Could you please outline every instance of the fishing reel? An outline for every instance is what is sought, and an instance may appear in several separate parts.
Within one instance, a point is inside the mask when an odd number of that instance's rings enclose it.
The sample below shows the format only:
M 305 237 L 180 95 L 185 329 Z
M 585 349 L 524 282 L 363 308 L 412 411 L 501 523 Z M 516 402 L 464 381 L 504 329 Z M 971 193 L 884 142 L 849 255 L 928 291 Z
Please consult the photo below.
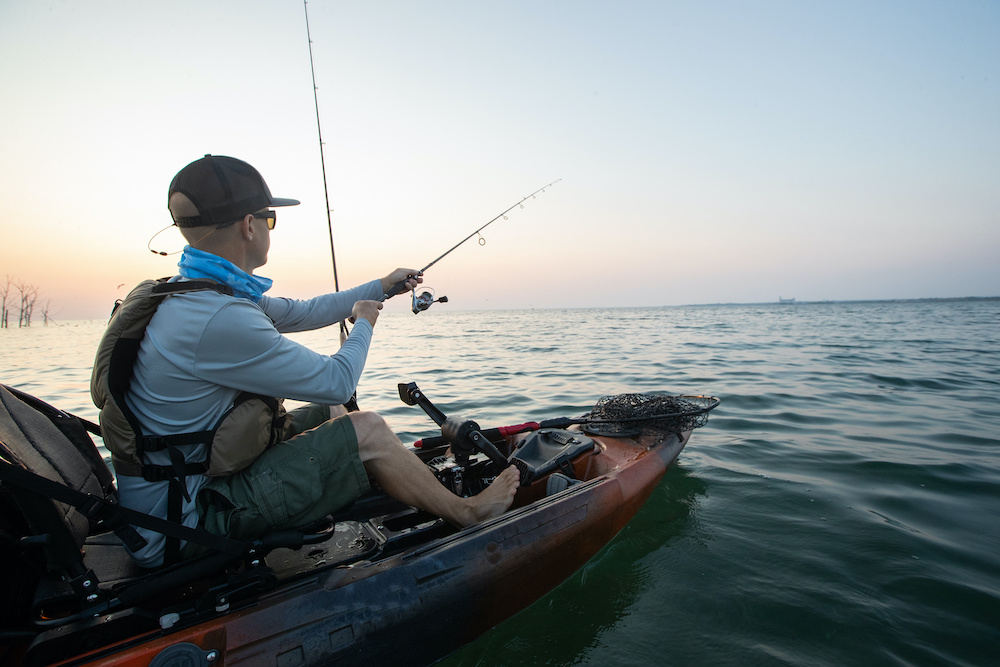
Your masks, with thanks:
M 418 295 L 415 289 L 411 291 L 412 293 L 412 313 L 417 314 L 428 309 L 435 302 L 444 303 L 448 303 L 448 296 L 443 296 L 435 300 L 433 288 L 429 288 Z

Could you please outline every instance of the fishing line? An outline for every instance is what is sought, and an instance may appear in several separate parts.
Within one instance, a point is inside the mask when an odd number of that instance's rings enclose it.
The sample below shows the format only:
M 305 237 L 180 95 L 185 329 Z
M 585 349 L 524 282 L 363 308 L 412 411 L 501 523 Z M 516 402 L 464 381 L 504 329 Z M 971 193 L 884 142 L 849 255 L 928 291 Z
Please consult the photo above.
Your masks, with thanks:
M 563 179 L 557 179 L 523 198 L 484 224 L 417 272 L 416 276 L 421 275 L 439 261 L 455 250 L 474 236 L 479 235 L 479 245 L 485 245 L 486 241 L 480 232 L 495 221 L 501 218 L 508 219 L 507 214 L 516 207 L 524 208 L 523 204 L 526 200 L 531 199 Z M 383 295 L 382 301 L 405 291 L 405 280 L 394 284 L 388 292 Z M 418 310 L 415 300 L 414 305 L 414 313 L 425 310 L 429 305 Z

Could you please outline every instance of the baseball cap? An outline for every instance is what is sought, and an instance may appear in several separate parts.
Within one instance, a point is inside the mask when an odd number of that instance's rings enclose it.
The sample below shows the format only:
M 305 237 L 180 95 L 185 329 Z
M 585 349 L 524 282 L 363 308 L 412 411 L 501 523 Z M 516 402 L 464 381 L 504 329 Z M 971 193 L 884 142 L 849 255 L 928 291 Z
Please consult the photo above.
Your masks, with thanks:
M 169 187 L 168 198 L 175 193 L 185 194 L 194 205 L 200 215 L 191 217 L 174 217 L 174 223 L 180 227 L 218 225 L 235 221 L 247 215 L 269 207 L 293 206 L 299 204 L 299 200 L 273 197 L 259 172 L 246 162 L 231 157 L 207 155 L 189 164 L 176 174 Z

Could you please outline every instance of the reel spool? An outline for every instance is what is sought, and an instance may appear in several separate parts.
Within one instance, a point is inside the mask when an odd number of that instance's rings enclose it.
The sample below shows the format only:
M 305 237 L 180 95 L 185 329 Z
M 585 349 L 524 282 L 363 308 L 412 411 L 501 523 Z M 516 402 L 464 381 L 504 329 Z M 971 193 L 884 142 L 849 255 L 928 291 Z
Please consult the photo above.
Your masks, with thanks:
M 415 288 L 412 292 L 412 313 L 417 314 L 428 309 L 434 303 L 447 303 L 449 298 L 445 295 L 435 300 L 433 289 L 423 290 L 418 296 Z

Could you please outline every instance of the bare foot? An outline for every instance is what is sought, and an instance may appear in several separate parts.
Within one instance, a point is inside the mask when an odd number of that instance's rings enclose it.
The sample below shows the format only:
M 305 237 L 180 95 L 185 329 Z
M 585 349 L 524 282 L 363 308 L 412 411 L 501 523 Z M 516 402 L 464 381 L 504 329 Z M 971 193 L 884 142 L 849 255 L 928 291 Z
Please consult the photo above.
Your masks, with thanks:
M 519 473 L 516 467 L 510 466 L 504 470 L 488 487 L 478 494 L 468 499 L 471 512 L 470 521 L 463 526 L 463 528 L 500 515 L 508 509 L 512 503 L 519 484 Z

